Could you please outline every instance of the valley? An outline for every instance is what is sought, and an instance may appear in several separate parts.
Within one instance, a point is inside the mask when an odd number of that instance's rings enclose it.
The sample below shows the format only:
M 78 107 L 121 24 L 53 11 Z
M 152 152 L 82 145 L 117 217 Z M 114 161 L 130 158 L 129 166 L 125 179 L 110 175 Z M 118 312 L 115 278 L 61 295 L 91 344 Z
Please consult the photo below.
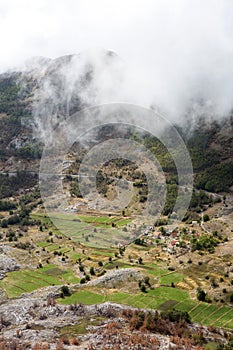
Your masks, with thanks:
M 79 140 L 73 144 L 60 165 L 59 158 L 54 157 L 61 170 L 51 169 L 45 175 L 61 185 L 54 195 L 47 186 L 48 202 L 42 194 L 40 166 L 44 140 L 39 137 L 35 124 L 40 122 L 48 134 L 68 118 L 64 111 L 66 99 L 61 97 L 56 89 L 58 103 L 55 115 L 34 120 L 35 100 L 46 109 L 50 104 L 45 95 L 41 101 L 36 100 L 43 84 L 49 81 L 54 86 L 62 85 L 62 77 L 56 73 L 68 68 L 77 57 L 71 56 L 44 62 L 45 66 L 29 72 L 17 72 L 0 75 L 0 249 L 0 349 L 34 350 L 87 349 L 125 349 L 201 349 L 218 350 L 231 348 L 233 336 L 233 238 L 232 115 L 228 115 L 220 122 L 204 119 L 200 116 L 190 130 L 189 118 L 184 126 L 175 125 L 183 139 L 192 159 L 194 184 L 189 205 L 185 215 L 180 221 L 174 207 L 179 190 L 184 194 L 189 190 L 179 182 L 178 174 L 173 158 L 161 141 L 149 133 L 127 125 L 104 125 L 89 134 L 85 141 Z M 146 148 L 158 161 L 157 167 L 152 168 L 150 160 L 138 154 L 138 163 L 118 157 L 101 164 L 95 178 L 97 192 L 88 191 L 85 197 L 81 191 L 79 170 L 85 157 L 92 148 L 114 138 L 124 138 Z M 91 87 L 92 70 L 88 64 L 70 100 L 70 109 L 74 113 L 87 106 L 82 99 L 80 85 L 85 92 Z M 119 209 L 115 201 L 120 195 L 128 204 Z M 83 175 L 87 190 L 91 184 L 91 176 Z M 125 154 L 128 150 L 123 141 L 119 148 Z M 111 64 L 113 57 L 106 51 L 106 60 Z M 149 173 L 152 187 L 148 183 L 145 173 Z M 170 131 L 169 127 L 164 131 L 168 140 Z M 151 204 L 145 216 L 147 202 Z M 94 167 L 86 169 L 89 175 Z M 155 192 L 155 199 L 151 193 L 151 187 Z

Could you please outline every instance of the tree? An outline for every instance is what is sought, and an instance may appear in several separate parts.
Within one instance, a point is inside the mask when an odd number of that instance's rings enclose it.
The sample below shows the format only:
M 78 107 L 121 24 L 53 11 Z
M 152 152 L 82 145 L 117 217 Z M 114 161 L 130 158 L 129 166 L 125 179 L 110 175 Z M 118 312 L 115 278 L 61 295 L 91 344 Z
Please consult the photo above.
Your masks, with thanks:
M 198 286 L 197 293 L 197 299 L 200 301 L 204 301 L 202 302 L 206 301 L 207 293 L 204 291 L 199 287 Z
M 81 265 L 79 267 L 80 272 L 84 272 L 84 267 L 85 266 Z
M 162 225 L 159 229 L 159 230 L 161 233 L 162 234 L 166 234 L 166 231 L 164 227 Z
M 65 285 L 61 287 L 61 295 L 62 297 L 67 296 L 69 296 L 71 294 L 68 286 Z
M 139 264 L 143 264 L 143 260 L 140 256 L 138 259 L 138 262 Z
M 94 267 L 92 267 L 94 266 L 90 267 L 90 273 L 92 276 L 95 275 Z
M 86 281 L 90 281 L 90 276 L 88 275 L 85 276 Z
M 203 221 L 206 222 L 210 220 L 210 218 L 208 214 L 205 214 L 203 217 Z
M 119 248 L 119 252 L 122 257 L 124 254 L 124 248 Z
M 1 221 L 1 227 L 3 228 L 7 228 L 8 226 L 7 219 L 6 221 L 5 219 Z
M 146 287 L 143 283 L 140 288 L 143 293 L 146 293 Z
M 213 288 L 217 288 L 219 286 L 218 283 L 217 283 L 215 278 L 213 276 L 211 279 L 211 285 Z

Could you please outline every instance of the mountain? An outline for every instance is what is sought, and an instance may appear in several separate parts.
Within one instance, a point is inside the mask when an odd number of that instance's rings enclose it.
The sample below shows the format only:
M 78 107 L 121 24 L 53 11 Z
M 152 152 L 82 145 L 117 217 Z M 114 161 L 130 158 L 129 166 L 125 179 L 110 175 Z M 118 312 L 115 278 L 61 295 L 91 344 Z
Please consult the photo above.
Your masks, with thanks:
M 99 50 L 98 54 L 90 52 L 79 55 L 69 55 L 53 59 L 49 59 L 40 57 L 34 58 L 26 62 L 24 69 L 14 72 L 7 72 L 0 75 L 0 125 L 1 129 L 0 152 L 1 158 L 6 161 L 11 156 L 36 159 L 40 156 L 41 150 L 37 144 L 38 140 L 42 141 L 51 130 L 49 129 L 55 126 L 64 118 L 85 107 L 103 102 L 102 95 L 108 95 L 111 90 L 109 83 L 115 85 L 120 84 L 121 76 L 119 72 L 122 63 L 116 54 L 110 51 Z M 104 81 L 108 81 L 108 83 L 104 86 Z
M 44 141 L 51 135 L 51 131 L 64 119 L 85 107 L 111 101 L 121 96 L 120 92 L 124 83 L 124 65 L 118 56 L 110 51 L 100 50 L 77 55 L 69 55 L 53 59 L 38 57 L 29 60 L 21 71 L 9 72 L 0 75 L 0 126 L 1 130 L 0 145 L 1 169 L 5 171 L 21 169 L 17 165 L 21 160 L 23 169 L 36 169 L 42 150 Z M 192 158 L 197 187 L 211 192 L 228 191 L 233 184 L 232 177 L 232 155 L 233 139 L 232 135 L 233 121 L 232 116 L 227 116 L 219 121 L 215 119 L 211 119 L 207 112 L 196 112 L 195 118 L 190 130 L 190 124 L 194 112 L 190 110 L 186 115 L 186 119 L 181 126 L 178 122 L 177 127 L 186 143 Z
M 66 203 L 64 208 L 61 204 L 61 197 L 54 195 L 47 211 L 39 187 L 38 172 L 43 148 L 53 132 L 60 124 L 66 125 L 73 114 L 83 108 L 114 101 L 125 100 L 125 65 L 117 55 L 111 51 L 100 50 L 77 55 L 69 55 L 54 59 L 37 57 L 26 62 L 24 68 L 0 74 L 0 306 L 0 349 L 71 349 L 180 349 L 231 349 L 233 336 L 233 296 L 232 241 L 233 199 L 232 195 L 233 177 L 233 115 L 217 119 L 212 112 L 203 107 L 203 101 L 196 102 L 196 107 L 191 106 L 184 116 L 174 123 L 176 129 L 182 137 L 190 153 L 194 169 L 195 183 L 189 208 L 182 222 L 170 223 L 176 214 L 173 210 L 178 191 L 177 172 L 174 161 L 165 146 L 149 132 L 143 132 L 131 126 L 118 126 L 107 123 L 96 131 L 84 142 L 75 142 L 64 159 L 62 166 L 62 182 Z M 101 141 L 107 141 L 115 137 L 137 142 L 151 152 L 158 160 L 163 170 L 167 191 L 162 214 L 157 218 L 157 207 L 151 213 L 151 223 L 147 222 L 142 214 L 147 201 L 151 201 L 146 175 L 132 160 L 120 158 L 113 159 L 101 165 L 96 177 L 96 187 L 101 198 L 114 202 L 118 190 L 129 191 L 131 184 L 133 194 L 129 203 L 119 211 L 103 206 L 101 211 L 93 203 L 82 196 L 77 175 L 80 165 L 90 149 Z M 161 187 L 159 176 L 153 179 L 153 186 Z M 122 141 L 122 146 L 126 155 L 127 148 Z M 146 161 L 146 170 L 151 169 Z M 168 127 L 166 137 L 170 137 Z M 181 186 L 184 193 L 188 189 Z

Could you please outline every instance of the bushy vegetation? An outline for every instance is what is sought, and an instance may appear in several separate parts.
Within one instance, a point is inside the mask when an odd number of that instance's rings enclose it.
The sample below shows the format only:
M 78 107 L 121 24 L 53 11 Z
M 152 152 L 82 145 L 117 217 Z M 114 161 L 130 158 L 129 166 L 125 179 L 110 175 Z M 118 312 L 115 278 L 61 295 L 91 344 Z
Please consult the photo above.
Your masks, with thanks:
M 6 175 L 0 174 L 0 198 L 4 198 L 8 197 L 15 196 L 17 192 L 21 189 L 24 189 L 32 187 L 36 185 L 38 179 L 37 175 L 23 171 L 19 171 L 13 176 Z
M 207 234 L 205 234 L 198 238 L 194 237 L 191 242 L 192 246 L 192 251 L 201 250 L 206 250 L 212 253 L 214 252 L 215 248 L 218 244 L 219 243 L 219 239 L 215 238 L 214 235 L 211 236 Z
M 16 203 L 12 201 L 8 201 L 6 200 L 4 201 L 0 200 L 0 211 L 4 211 L 13 210 L 17 208 L 17 207 Z
M 211 167 L 211 170 L 207 169 L 196 177 L 196 186 L 197 188 L 206 190 L 212 192 L 217 192 L 228 191 L 229 189 L 233 184 L 233 179 L 232 175 L 233 171 L 233 163 L 231 162 L 229 163 L 221 164 Z
M 21 147 L 16 150 L 15 151 L 15 155 L 19 157 L 19 158 L 28 159 L 40 159 L 42 154 L 42 146 L 39 144 L 34 144 L 32 145 L 26 145 Z
M 79 198 L 82 198 L 82 195 L 79 188 L 79 183 L 78 179 L 73 179 L 70 184 L 70 193 L 75 196 Z M 69 179 L 69 176 L 67 176 L 67 179 Z
M 135 239 L 134 243 L 137 245 L 143 246 L 147 246 L 147 245 L 144 239 L 136 238 L 138 239 Z
M 207 293 L 199 287 L 197 290 L 197 299 L 200 301 L 205 302 L 207 298 Z
M 231 337 L 227 343 L 228 344 L 220 344 L 217 346 L 217 350 L 232 350 L 233 348 L 233 336 L 231 336 Z
M 0 113 L 5 113 L 12 116 L 17 116 L 15 117 L 22 115 L 23 110 L 22 107 L 22 103 L 20 103 L 19 95 L 20 87 L 16 82 L 17 76 L 13 77 L 7 77 L 0 80 Z

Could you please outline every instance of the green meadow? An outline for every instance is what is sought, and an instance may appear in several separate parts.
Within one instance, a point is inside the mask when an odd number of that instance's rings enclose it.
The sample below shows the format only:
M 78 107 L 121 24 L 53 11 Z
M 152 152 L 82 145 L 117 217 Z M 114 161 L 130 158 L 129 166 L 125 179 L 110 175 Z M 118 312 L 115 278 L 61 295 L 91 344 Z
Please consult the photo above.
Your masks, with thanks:
M 81 303 L 86 304 L 90 304 L 101 303 L 107 301 L 124 304 L 138 308 L 157 309 L 161 311 L 167 311 L 173 308 L 188 312 L 193 322 L 197 322 L 206 325 L 219 326 L 231 329 L 233 329 L 233 308 L 226 306 L 221 306 L 204 303 L 199 303 L 191 300 L 188 293 L 179 289 L 168 287 L 159 287 L 152 290 L 148 290 L 147 293 L 139 293 L 133 294 L 119 291 L 101 294 L 100 292 L 94 292 L 88 289 L 78 291 L 72 295 L 64 299 L 59 299 L 59 302 L 65 304 Z
M 79 278 L 77 278 L 71 270 L 62 270 L 54 265 L 49 263 L 46 267 L 34 270 L 21 270 L 8 273 L 4 279 L 0 281 L 0 287 L 4 289 L 10 298 L 17 297 L 26 292 L 31 292 L 40 288 L 55 285 L 69 284 L 70 283 L 74 284 L 79 282 Z

